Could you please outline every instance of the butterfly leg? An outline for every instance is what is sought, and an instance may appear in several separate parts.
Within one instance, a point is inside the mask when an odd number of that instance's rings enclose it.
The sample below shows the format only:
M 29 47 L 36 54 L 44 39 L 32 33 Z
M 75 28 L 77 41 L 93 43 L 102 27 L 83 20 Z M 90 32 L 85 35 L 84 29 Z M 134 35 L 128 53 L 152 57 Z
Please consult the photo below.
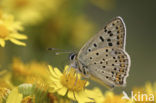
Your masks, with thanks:
M 66 77 L 68 75 L 72 67 L 70 64 L 66 71 Z

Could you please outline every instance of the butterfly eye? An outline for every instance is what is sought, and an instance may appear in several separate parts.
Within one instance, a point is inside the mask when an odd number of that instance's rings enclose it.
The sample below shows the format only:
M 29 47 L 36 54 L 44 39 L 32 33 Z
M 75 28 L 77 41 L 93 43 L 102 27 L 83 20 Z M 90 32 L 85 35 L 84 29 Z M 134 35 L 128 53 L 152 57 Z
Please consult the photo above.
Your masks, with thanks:
M 77 54 L 74 53 L 70 54 L 69 58 L 70 60 L 74 60 L 74 59 L 76 55 Z

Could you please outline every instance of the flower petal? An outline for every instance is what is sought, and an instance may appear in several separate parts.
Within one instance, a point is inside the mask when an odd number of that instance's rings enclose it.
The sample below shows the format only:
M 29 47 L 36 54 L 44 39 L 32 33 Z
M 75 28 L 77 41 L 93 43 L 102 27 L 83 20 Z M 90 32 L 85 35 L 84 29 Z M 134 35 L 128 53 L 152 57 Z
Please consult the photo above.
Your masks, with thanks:
M 75 95 L 78 102 L 83 103 L 90 102 L 94 102 L 92 99 L 88 98 L 87 94 L 83 91 L 82 92 L 78 92 L 78 94 L 76 91 Z
M 74 97 L 74 93 L 71 91 L 69 91 L 68 94 L 68 98 L 72 99 L 73 100 L 77 99 Z
M 17 39 L 27 39 L 27 36 L 26 35 L 15 33 L 17 34 L 11 34 L 10 37 Z
M 5 41 L 2 39 L 0 39 L 0 45 L 3 47 L 5 47 Z
M 66 94 L 67 90 L 67 88 L 63 87 L 62 88 L 58 90 L 58 94 L 62 95 L 63 96 Z
M 54 68 L 55 73 L 59 76 L 63 75 L 62 74 L 61 71 L 57 68 Z
M 48 66 L 52 77 L 53 76 L 55 78 L 59 78 L 59 77 L 55 72 L 53 67 L 49 65 Z
M 14 43 L 15 44 L 23 46 L 26 46 L 26 44 L 22 42 L 15 39 L 10 38 L 10 41 Z

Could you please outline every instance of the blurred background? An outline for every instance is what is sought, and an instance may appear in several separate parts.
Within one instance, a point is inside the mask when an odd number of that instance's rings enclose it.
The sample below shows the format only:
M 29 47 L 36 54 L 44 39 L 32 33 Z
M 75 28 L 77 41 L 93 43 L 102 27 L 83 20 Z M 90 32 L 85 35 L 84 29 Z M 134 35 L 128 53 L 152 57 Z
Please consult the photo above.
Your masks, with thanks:
M 127 86 L 124 88 L 116 88 L 115 91 L 119 92 L 123 90 L 130 91 L 132 87 L 144 85 L 146 81 L 154 82 L 156 77 L 155 75 L 156 71 L 156 54 L 156 37 L 155 33 L 156 13 L 155 14 L 156 6 L 155 8 L 156 0 L 93 0 L 79 0 L 75 1 L 71 0 L 0 0 L 0 7 L 5 11 L 14 15 L 16 20 L 22 22 L 24 29 L 21 33 L 25 34 L 29 37 L 26 41 L 27 47 L 21 47 L 13 44 L 8 41 L 5 48 L 0 47 L 0 69 L 8 69 L 12 63 L 14 57 L 18 57 L 25 63 L 29 62 L 33 60 L 38 61 L 45 62 L 51 65 L 60 68 L 62 71 L 65 65 L 69 64 L 68 55 L 70 54 L 65 54 L 56 56 L 54 52 L 46 50 L 50 47 L 57 48 L 67 50 L 78 51 L 83 45 L 86 42 L 101 29 L 103 28 L 105 24 L 113 18 L 117 16 L 121 16 L 124 20 L 127 28 L 127 40 L 126 49 L 129 54 L 131 58 L 131 67 L 130 74 L 127 80 Z M 106 88 L 103 87 L 95 82 L 91 82 L 91 87 L 98 85 L 104 92 Z

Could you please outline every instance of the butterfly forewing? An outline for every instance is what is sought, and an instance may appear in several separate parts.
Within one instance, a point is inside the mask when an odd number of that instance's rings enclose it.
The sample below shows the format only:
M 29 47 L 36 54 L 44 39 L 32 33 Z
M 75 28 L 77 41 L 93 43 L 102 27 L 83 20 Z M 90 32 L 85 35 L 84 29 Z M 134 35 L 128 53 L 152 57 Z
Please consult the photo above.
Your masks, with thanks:
M 125 49 L 125 41 L 126 37 L 125 36 L 126 34 L 125 25 L 121 17 L 117 17 L 110 22 L 90 40 L 81 48 L 79 53 L 78 56 L 80 58 L 87 54 L 87 53 L 91 52 L 100 48 L 109 47 L 116 47 L 120 48 Z

